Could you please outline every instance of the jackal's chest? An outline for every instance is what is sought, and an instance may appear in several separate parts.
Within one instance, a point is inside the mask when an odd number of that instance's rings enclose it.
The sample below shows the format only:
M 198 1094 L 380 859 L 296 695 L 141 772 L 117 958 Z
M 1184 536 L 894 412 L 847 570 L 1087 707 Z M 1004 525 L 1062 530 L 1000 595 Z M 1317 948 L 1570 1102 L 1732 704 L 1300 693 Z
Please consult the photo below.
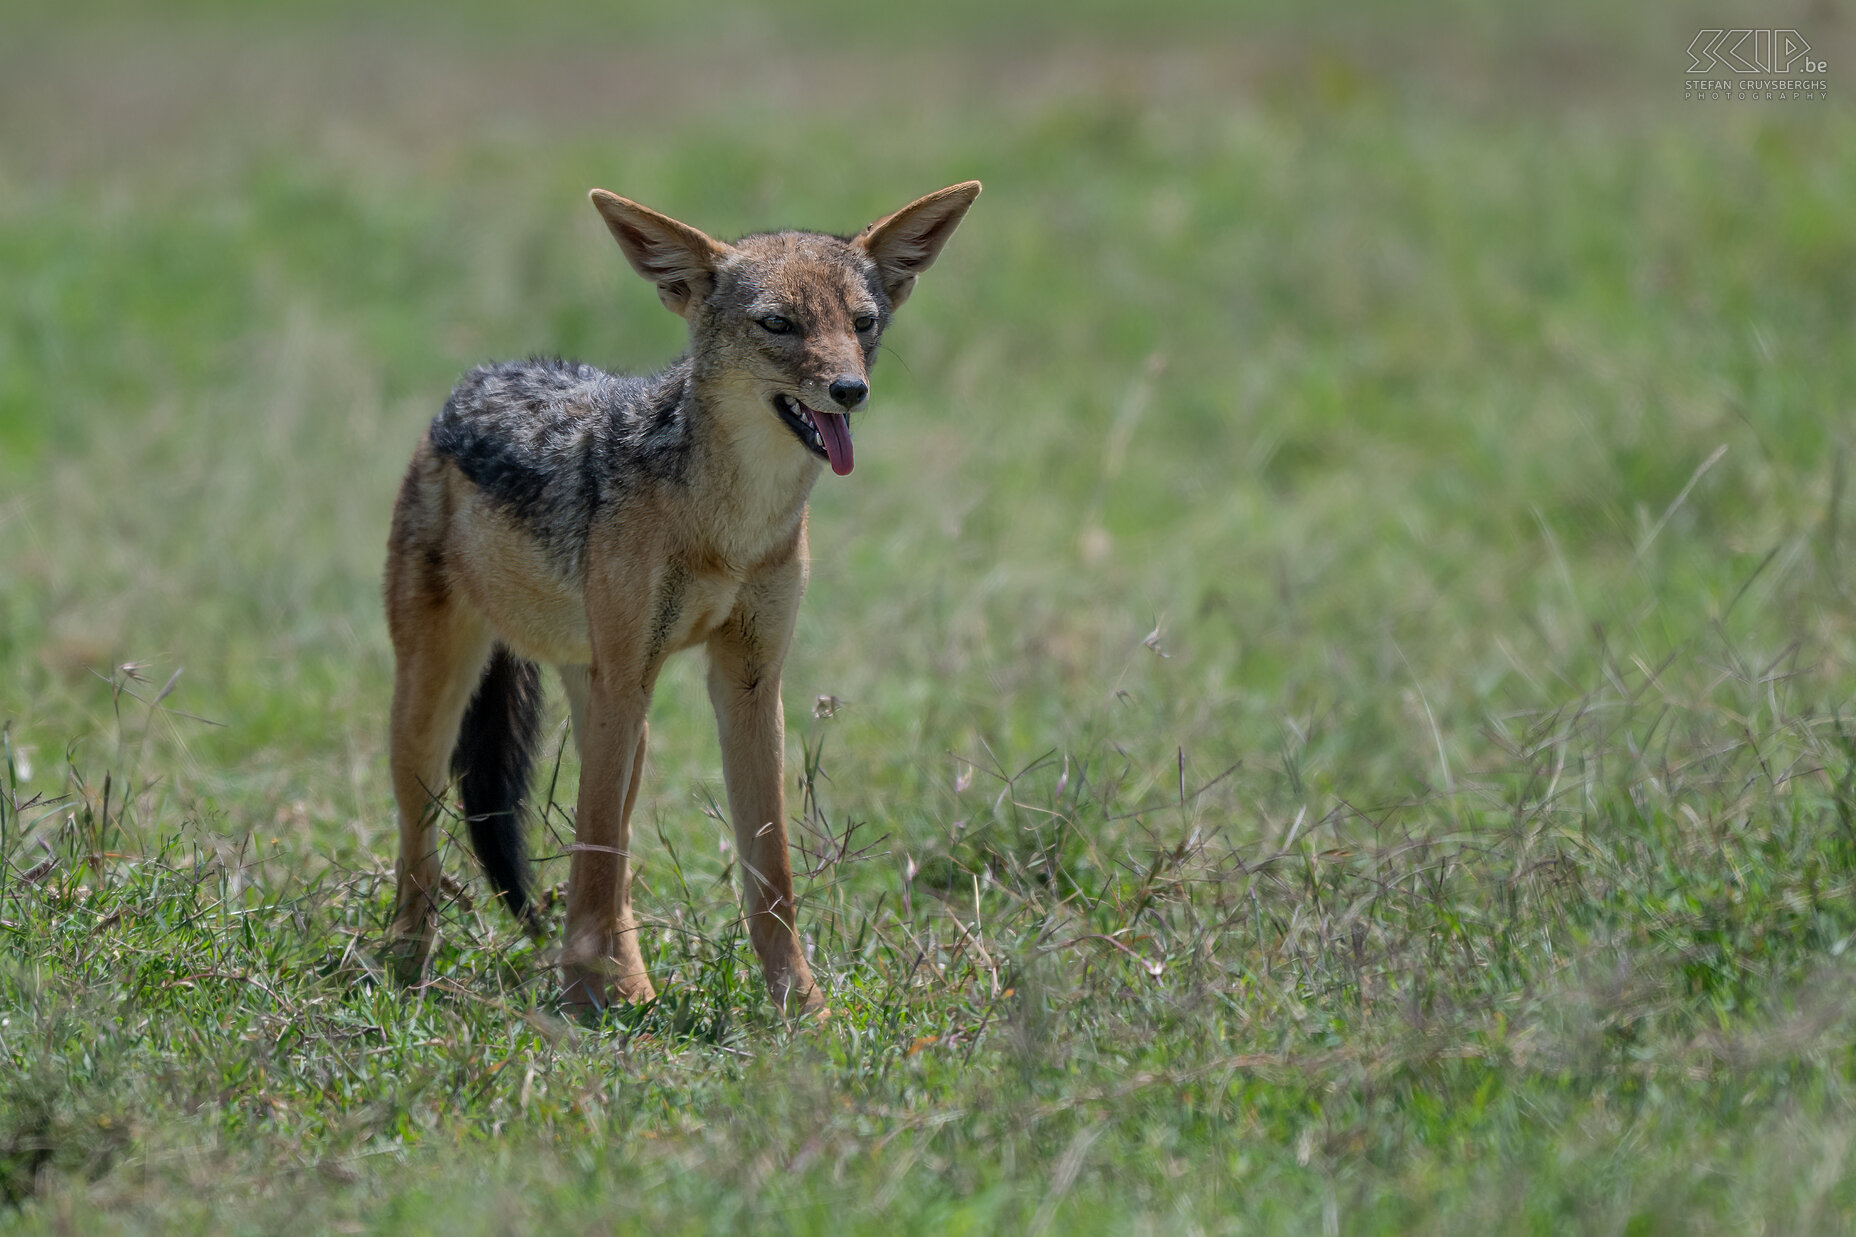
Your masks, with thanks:
M 666 635 L 666 652 L 676 651 L 703 642 L 731 616 L 742 585 L 739 577 L 729 572 L 691 572 L 682 577 L 675 595 L 664 598 L 664 613 L 672 616 Z

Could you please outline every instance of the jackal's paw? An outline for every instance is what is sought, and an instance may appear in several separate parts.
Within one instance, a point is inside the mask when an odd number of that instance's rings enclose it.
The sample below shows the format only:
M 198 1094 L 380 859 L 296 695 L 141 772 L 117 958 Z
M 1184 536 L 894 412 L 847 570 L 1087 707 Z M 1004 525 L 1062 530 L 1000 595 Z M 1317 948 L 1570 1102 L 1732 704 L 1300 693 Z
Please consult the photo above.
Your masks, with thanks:
M 793 982 L 770 985 L 771 990 L 785 1015 L 795 1023 L 820 1023 L 826 1020 L 830 1014 L 824 995 L 808 973 Z
M 585 1020 L 594 1020 L 615 1004 L 646 1004 L 657 999 L 654 987 L 642 970 L 621 976 L 615 975 L 609 962 L 604 967 L 562 966 L 563 1004 L 568 1012 Z
M 657 995 L 653 985 L 645 975 L 639 974 L 615 981 L 611 987 L 618 1001 L 628 1003 L 641 1005 L 656 1001 Z
M 414 986 L 424 979 L 434 940 L 434 934 L 429 924 L 406 924 L 396 921 L 389 930 L 387 942 L 382 950 L 382 959 L 394 981 L 405 986 Z

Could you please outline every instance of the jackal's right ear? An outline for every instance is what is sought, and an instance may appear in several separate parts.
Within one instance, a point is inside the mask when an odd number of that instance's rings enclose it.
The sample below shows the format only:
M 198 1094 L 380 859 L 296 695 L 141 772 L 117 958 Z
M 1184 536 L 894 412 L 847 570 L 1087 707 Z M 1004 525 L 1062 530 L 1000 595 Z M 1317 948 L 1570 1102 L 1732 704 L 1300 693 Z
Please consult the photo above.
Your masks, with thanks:
M 688 225 L 602 189 L 593 189 L 588 195 L 636 272 L 655 283 L 664 306 L 681 316 L 686 313 L 692 301 L 707 293 L 712 284 L 716 264 L 730 248 Z

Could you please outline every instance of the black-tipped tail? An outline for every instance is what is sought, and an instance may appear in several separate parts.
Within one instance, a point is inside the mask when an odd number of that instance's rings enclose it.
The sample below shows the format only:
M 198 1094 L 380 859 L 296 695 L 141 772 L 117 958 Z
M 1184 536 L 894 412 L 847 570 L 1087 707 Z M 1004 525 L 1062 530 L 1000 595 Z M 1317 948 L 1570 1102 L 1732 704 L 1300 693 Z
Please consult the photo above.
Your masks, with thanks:
M 522 814 L 539 731 L 542 696 L 537 665 L 517 657 L 499 642 L 464 717 L 452 759 L 452 772 L 459 780 L 464 813 L 473 847 L 492 885 L 518 920 L 532 925 L 534 913 L 530 904 Z

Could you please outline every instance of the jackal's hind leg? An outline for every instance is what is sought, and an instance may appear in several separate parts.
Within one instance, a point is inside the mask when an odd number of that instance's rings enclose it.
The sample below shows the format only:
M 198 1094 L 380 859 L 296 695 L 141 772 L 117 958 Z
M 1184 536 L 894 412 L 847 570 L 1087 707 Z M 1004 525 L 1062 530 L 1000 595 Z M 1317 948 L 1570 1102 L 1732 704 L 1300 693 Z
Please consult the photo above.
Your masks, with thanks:
M 396 675 L 391 715 L 390 766 L 399 817 L 399 852 L 395 917 L 389 931 L 390 951 L 401 980 L 412 983 L 422 973 L 435 938 L 441 873 L 436 830 L 448 782 L 448 766 L 463 715 L 482 673 L 492 642 L 482 620 L 457 599 L 389 598 L 400 603 L 391 614 L 396 656 Z

